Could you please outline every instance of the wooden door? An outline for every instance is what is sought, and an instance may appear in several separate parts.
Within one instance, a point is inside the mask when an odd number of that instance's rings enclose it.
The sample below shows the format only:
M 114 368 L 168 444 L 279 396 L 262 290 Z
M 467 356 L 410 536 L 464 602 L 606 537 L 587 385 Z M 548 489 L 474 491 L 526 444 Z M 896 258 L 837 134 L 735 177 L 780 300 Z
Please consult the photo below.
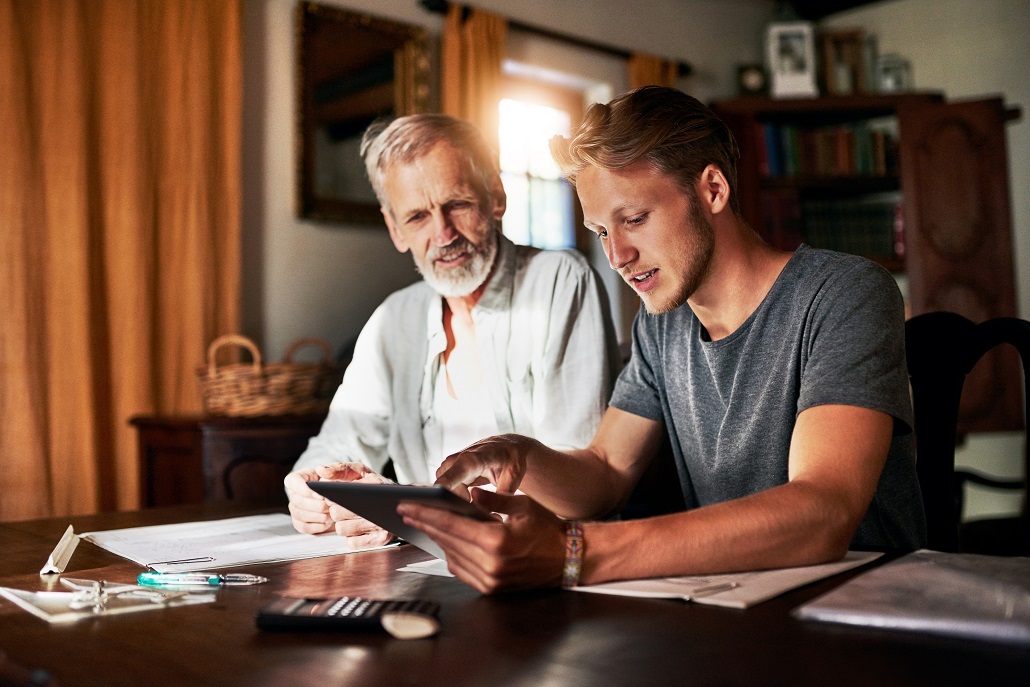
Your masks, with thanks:
M 956 312 L 978 323 L 997 316 L 1016 316 L 1012 238 L 1005 129 L 1006 113 L 1000 98 L 971 102 L 899 106 L 898 114 L 906 248 L 906 270 L 909 276 L 911 315 L 941 310 Z M 959 418 L 959 432 L 1017 430 L 1023 426 L 1019 361 L 1015 351 L 1002 349 L 987 354 L 966 381 Z

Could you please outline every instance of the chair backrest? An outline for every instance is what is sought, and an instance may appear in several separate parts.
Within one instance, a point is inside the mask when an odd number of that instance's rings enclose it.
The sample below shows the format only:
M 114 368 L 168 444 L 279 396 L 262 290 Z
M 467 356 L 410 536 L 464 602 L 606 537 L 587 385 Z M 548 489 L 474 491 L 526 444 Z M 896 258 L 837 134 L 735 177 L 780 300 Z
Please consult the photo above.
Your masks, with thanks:
M 944 551 L 958 551 L 958 532 L 961 515 L 956 497 L 955 462 L 956 433 L 961 395 L 966 376 L 986 352 L 1003 343 L 1012 344 L 1019 352 L 1022 362 L 1025 400 L 1030 390 L 1027 373 L 1030 368 L 1030 322 L 1015 318 L 994 318 L 976 325 L 961 315 L 949 312 L 932 312 L 913 317 L 906 322 L 907 359 L 912 390 L 915 421 L 917 468 L 926 517 L 929 548 Z

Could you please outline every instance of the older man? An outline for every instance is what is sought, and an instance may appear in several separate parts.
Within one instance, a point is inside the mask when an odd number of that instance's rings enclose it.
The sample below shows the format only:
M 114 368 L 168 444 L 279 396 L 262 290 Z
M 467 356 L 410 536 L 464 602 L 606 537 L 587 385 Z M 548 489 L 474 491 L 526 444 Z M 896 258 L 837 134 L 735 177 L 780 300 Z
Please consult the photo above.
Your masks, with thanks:
M 912 549 L 925 540 L 919 489 L 915 474 L 904 345 L 903 303 L 890 274 L 864 258 L 802 246 L 791 254 L 769 247 L 741 218 L 735 192 L 736 146 L 726 126 L 696 99 L 669 88 L 646 87 L 603 105 L 593 105 L 573 139 L 553 141 L 551 149 L 567 177 L 576 184 L 587 227 L 596 234 L 613 267 L 640 296 L 647 311 L 635 319 L 632 358 L 621 374 L 597 434 L 586 449 L 562 453 L 535 439 L 511 435 L 484 440 L 443 463 L 437 482 L 455 489 L 488 481 L 498 486 L 498 494 L 474 489 L 474 500 L 490 511 L 508 514 L 503 521 L 485 523 L 409 503 L 398 507 L 406 522 L 425 531 L 443 547 L 452 572 L 481 591 L 696 573 L 708 573 L 813 564 L 841 558 L 850 546 Z M 671 441 L 688 510 L 655 518 L 620 522 L 576 522 L 608 513 L 627 497 L 666 434 Z M 529 496 L 502 494 L 518 487 Z
M 319 533 L 333 528 L 357 547 L 386 543 L 391 535 L 309 490 L 306 480 L 327 479 L 379 482 L 388 460 L 402 483 L 430 482 L 445 457 L 484 437 L 509 431 L 533 436 L 551 445 L 573 448 L 587 445 L 605 409 L 618 362 L 617 347 L 603 284 L 581 255 L 573 251 L 544 251 L 511 243 L 499 230 L 507 200 L 494 159 L 478 130 L 469 123 L 439 114 L 401 117 L 385 127 L 375 124 L 365 133 L 361 150 L 391 238 L 398 252 L 410 251 L 424 280 L 391 295 L 372 315 L 359 336 L 352 359 L 323 426 L 285 481 L 294 525 L 300 532 Z M 369 278 L 375 278 L 375 265 L 368 265 Z

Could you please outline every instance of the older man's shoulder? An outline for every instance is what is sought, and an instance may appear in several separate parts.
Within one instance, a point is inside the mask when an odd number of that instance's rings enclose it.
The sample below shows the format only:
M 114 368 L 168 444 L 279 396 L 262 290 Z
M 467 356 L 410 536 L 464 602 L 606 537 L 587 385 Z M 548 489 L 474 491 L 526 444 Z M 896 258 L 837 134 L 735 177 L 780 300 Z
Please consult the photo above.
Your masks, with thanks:
M 542 249 L 530 246 L 516 245 L 516 260 L 520 271 L 537 274 L 556 273 L 578 274 L 587 275 L 592 272 L 589 262 L 581 252 L 573 249 Z
M 380 307 L 394 313 L 414 311 L 424 311 L 427 307 L 429 302 L 439 295 L 424 281 L 420 278 L 418 281 L 397 290 L 387 296 Z

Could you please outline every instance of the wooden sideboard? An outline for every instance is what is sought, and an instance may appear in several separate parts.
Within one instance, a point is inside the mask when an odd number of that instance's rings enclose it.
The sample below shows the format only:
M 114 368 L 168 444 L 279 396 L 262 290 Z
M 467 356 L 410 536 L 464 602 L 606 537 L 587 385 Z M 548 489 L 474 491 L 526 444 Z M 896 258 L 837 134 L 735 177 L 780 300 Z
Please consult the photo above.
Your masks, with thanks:
M 138 431 L 141 507 L 150 507 L 229 500 L 257 504 L 283 504 L 287 502 L 281 482 L 307 445 L 309 438 L 318 433 L 325 416 L 318 414 L 253 417 L 173 416 L 134 416 L 129 421 Z

